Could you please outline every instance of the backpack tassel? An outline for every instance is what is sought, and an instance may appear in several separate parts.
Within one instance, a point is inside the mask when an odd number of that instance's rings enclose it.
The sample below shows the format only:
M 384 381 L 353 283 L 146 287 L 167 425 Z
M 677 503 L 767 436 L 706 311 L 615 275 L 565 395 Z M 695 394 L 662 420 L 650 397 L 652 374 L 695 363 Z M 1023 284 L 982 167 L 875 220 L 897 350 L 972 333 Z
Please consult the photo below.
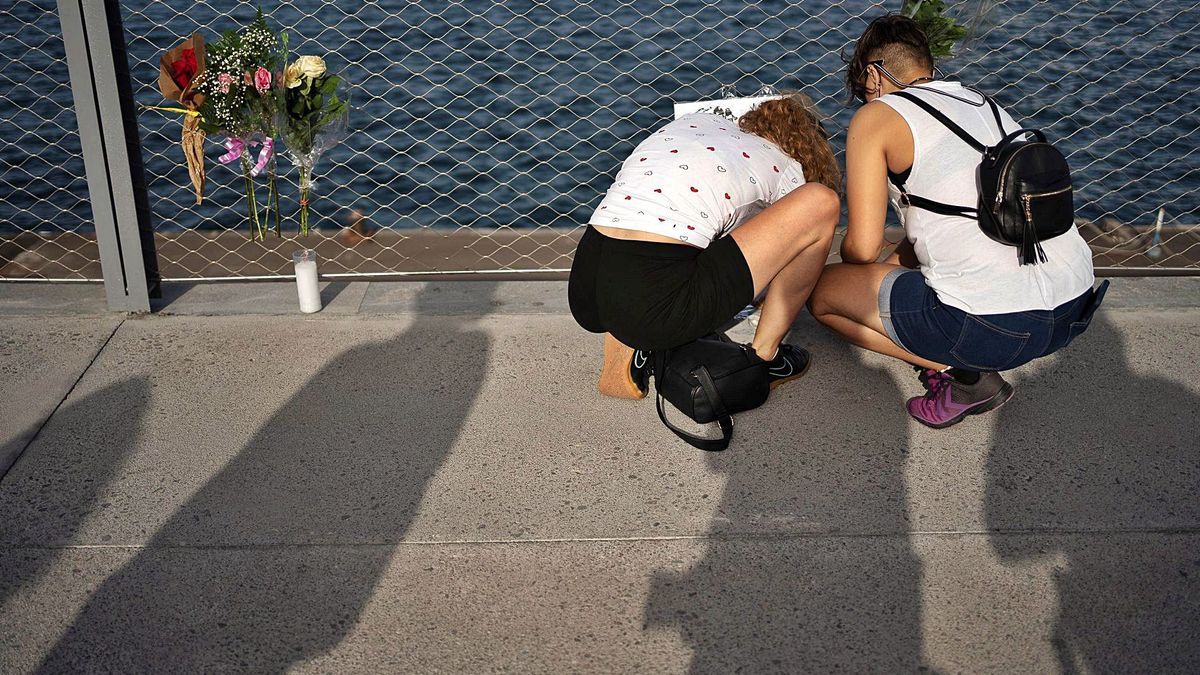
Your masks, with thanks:
M 1027 265 L 1036 264 L 1048 261 L 1038 237 L 1036 230 L 1032 221 L 1026 218 L 1022 233 L 1022 241 L 1019 250 L 1020 265 Z

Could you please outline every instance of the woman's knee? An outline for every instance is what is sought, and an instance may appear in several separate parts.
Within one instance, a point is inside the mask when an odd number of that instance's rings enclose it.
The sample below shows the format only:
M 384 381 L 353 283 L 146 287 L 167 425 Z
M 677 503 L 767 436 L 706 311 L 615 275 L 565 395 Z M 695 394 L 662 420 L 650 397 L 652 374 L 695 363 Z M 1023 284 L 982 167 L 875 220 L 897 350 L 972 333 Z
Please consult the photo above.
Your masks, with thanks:
M 831 268 L 835 268 L 837 264 L 826 265 L 809 298 L 807 304 L 810 313 L 820 321 L 825 316 L 832 313 L 833 307 L 830 301 L 830 293 L 832 286 L 830 276 Z M 836 270 L 832 274 L 837 275 Z
M 840 218 L 840 199 L 836 192 L 821 184 L 810 183 L 798 188 L 796 192 L 803 191 L 801 196 L 804 201 L 803 211 L 793 225 L 798 230 L 798 234 L 814 243 L 831 245 L 836 225 Z
M 817 183 L 809 183 L 799 188 L 807 192 L 806 198 L 810 203 L 810 207 L 813 211 L 814 220 L 823 230 L 827 227 L 830 233 L 840 217 L 841 204 L 838 194 L 827 186 Z
M 822 317 L 840 316 L 857 320 L 862 312 L 861 307 L 870 304 L 869 298 L 875 298 L 878 293 L 878 284 L 872 282 L 877 275 L 876 267 L 843 263 L 833 263 L 825 266 L 809 299 L 809 308 L 814 317 L 823 322 Z

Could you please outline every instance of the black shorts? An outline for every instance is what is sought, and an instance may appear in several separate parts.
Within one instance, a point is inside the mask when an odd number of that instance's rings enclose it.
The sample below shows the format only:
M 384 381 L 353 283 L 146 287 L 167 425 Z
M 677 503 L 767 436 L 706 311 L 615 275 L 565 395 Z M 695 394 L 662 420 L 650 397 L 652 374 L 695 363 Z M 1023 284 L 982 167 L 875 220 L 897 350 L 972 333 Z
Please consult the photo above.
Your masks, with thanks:
M 597 333 L 608 332 L 628 346 L 645 350 L 674 348 L 713 332 L 727 323 L 753 300 L 753 281 L 750 269 L 739 247 L 731 237 L 718 238 L 705 249 L 679 244 L 625 240 L 606 237 L 589 225 L 577 248 L 569 281 L 569 302 L 575 320 L 586 330 Z

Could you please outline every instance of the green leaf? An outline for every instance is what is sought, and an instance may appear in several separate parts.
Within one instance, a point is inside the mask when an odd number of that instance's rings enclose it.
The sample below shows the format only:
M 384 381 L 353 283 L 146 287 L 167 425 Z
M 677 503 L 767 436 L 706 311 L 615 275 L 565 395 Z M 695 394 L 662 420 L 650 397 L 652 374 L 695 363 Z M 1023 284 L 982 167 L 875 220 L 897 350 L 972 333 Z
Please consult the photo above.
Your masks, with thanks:
M 932 55 L 936 58 L 946 58 L 952 56 L 954 44 L 966 35 L 967 29 L 953 19 L 942 15 L 946 5 L 943 0 L 906 0 L 902 11 L 906 16 L 910 16 L 924 31 L 929 42 Z

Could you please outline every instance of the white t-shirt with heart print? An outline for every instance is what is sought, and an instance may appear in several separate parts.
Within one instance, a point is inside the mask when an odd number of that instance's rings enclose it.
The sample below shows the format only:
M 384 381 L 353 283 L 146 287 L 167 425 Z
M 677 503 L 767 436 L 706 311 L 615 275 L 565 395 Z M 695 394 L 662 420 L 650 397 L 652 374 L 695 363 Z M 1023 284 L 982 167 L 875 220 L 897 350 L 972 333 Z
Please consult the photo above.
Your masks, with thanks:
M 624 163 L 615 180 L 589 222 L 594 225 L 647 232 L 674 238 L 703 249 L 713 240 L 727 234 L 767 206 L 806 182 L 801 165 L 773 143 L 761 137 L 741 131 L 736 123 L 717 115 L 695 112 L 671 122 L 642 141 Z

